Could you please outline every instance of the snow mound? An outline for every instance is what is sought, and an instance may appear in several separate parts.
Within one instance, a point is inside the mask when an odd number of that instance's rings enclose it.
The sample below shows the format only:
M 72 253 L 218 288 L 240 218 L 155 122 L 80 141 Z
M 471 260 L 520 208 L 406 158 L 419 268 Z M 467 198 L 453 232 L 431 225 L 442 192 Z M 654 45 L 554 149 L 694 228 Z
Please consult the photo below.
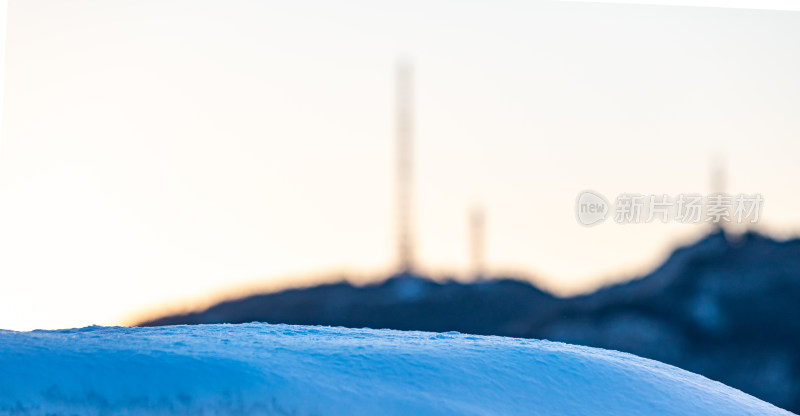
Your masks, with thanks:
M 623 353 L 544 341 L 439 333 L 256 324 L 209 325 L 144 328 L 94 327 L 67 330 L 22 332 L 0 331 L 0 414 L 183 414 L 372 415 L 376 414 L 451 415 L 786 415 L 790 413 L 724 385 L 674 367 Z

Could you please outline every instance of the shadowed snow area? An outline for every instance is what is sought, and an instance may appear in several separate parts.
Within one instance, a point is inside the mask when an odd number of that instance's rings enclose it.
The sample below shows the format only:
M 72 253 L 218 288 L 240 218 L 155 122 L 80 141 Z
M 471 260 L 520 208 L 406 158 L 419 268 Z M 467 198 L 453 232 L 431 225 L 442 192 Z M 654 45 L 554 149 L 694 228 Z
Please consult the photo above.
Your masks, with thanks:
M 0 414 L 243 414 L 312 415 L 436 414 L 617 415 L 785 415 L 789 413 L 724 385 L 674 367 L 623 353 L 544 341 L 456 334 L 258 324 L 208 325 L 143 328 L 109 327 L 27 332 L 0 331 Z

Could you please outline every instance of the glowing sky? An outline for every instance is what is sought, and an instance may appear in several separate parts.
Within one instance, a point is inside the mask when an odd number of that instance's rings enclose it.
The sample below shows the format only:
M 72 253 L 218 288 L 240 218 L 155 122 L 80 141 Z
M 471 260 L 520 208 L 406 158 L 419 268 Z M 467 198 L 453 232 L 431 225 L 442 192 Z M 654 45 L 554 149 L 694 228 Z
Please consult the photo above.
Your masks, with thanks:
M 612 279 L 647 271 L 676 244 L 700 236 L 706 228 L 672 223 L 622 226 L 609 222 L 587 229 L 575 221 L 574 204 L 578 192 L 591 188 L 611 198 L 622 192 L 657 193 L 708 192 L 710 155 L 725 154 L 729 192 L 763 193 L 766 202 L 759 228 L 784 237 L 800 231 L 797 156 L 800 152 L 800 12 L 569 3 L 418 1 L 295 2 L 134 0 L 72 1 L 11 0 L 8 11 L 0 177 L 0 328 L 32 329 L 120 323 L 135 313 L 204 297 L 220 289 L 326 275 L 382 276 L 393 263 L 393 70 L 398 55 L 413 59 L 415 71 L 416 138 L 415 149 L 417 252 L 424 272 L 463 274 L 468 264 L 468 209 L 476 203 L 484 205 L 487 217 L 486 259 L 490 270 L 526 272 L 547 288 L 564 293 L 585 290 Z

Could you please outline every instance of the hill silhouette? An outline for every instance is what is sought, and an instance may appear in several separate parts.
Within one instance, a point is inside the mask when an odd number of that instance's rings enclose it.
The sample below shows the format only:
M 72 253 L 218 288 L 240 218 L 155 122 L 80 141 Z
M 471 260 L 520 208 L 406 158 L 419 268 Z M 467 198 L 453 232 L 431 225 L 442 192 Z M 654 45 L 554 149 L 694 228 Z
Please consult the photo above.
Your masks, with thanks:
M 676 249 L 662 265 L 646 276 L 624 283 L 606 287 L 590 294 L 568 298 L 557 298 L 528 283 L 508 278 L 492 279 L 473 283 L 435 282 L 416 275 L 398 275 L 383 282 L 361 287 L 340 283 L 256 295 L 220 303 L 203 311 L 164 317 L 139 324 L 145 326 L 211 323 L 243 323 L 256 321 L 274 323 L 435 331 L 456 331 L 475 334 L 545 339 L 618 350 L 668 363 L 724 383 L 796 413 L 800 411 L 800 239 L 780 241 L 752 232 L 735 237 L 719 230 L 690 245 Z

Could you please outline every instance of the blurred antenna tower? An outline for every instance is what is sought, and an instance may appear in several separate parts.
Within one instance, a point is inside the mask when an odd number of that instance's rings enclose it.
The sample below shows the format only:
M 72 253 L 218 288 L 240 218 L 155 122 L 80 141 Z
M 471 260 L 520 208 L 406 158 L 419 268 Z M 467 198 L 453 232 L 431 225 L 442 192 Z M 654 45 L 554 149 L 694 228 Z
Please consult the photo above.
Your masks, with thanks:
M 414 268 L 414 250 L 412 226 L 412 217 L 413 177 L 412 173 L 413 151 L 413 127 L 412 66 L 408 61 L 398 60 L 396 71 L 395 109 L 396 113 L 396 160 L 397 166 L 396 211 L 397 243 L 399 272 L 403 274 L 411 273 Z
M 709 196 L 722 195 L 726 194 L 727 182 L 727 170 L 724 156 L 720 153 L 718 153 L 711 156 L 710 189 Z M 730 231 L 726 228 L 724 222 L 721 221 L 711 226 L 716 230 Z M 730 235 L 727 232 L 726 235 Z
M 470 244 L 470 265 L 472 276 L 477 280 L 483 279 L 485 275 L 484 265 L 485 259 L 485 212 L 482 206 L 477 205 L 472 207 L 469 214 Z
M 722 194 L 726 193 L 727 181 L 727 173 L 725 159 L 721 154 L 717 154 L 711 157 L 710 195 Z

